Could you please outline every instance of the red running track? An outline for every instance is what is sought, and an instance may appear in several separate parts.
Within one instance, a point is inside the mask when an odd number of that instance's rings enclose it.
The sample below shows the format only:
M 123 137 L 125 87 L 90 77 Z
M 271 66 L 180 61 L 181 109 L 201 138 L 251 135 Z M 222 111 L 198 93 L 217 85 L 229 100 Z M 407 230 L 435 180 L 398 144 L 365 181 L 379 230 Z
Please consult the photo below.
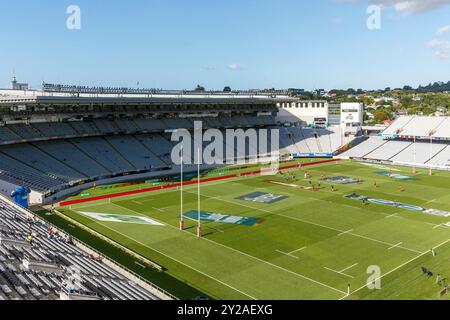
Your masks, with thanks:
M 174 184 L 149 188 L 118 193 L 94 197 L 74 200 L 62 202 L 59 205 L 62 207 L 76 204 L 85 203 L 106 199 L 116 198 L 131 195 L 146 193 L 160 190 L 171 189 L 176 188 L 181 186 L 181 183 Z M 265 170 L 260 170 L 229 175 L 217 177 L 202 179 L 199 183 L 205 183 L 215 181 L 225 180 L 235 178 L 246 176 L 250 176 L 260 174 L 263 172 L 268 172 L 272 169 L 267 169 Z M 302 164 L 302 167 L 306 167 L 321 164 L 335 162 L 340 161 L 340 159 L 331 159 L 329 160 L 320 161 Z M 290 165 L 288 166 L 280 167 L 280 170 L 292 169 L 293 168 L 298 168 L 298 165 Z M 183 183 L 183 186 L 197 184 L 196 180 Z

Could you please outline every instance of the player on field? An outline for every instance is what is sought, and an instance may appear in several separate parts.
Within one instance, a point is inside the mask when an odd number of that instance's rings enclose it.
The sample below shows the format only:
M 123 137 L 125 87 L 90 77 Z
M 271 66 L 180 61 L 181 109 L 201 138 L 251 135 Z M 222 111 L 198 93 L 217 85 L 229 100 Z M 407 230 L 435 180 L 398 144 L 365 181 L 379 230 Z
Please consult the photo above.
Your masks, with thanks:
M 368 197 L 363 197 L 361 200 L 363 205 L 365 205 L 369 204 L 368 199 Z

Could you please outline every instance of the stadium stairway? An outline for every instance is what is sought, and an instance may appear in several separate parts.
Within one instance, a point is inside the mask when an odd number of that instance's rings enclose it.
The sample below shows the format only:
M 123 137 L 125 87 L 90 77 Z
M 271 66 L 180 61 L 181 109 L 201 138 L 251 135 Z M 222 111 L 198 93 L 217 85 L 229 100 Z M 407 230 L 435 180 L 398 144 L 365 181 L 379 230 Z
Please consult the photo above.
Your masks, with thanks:
M 121 153 L 120 152 L 113 144 L 104 137 L 102 137 L 102 140 L 111 147 L 121 159 L 131 167 L 135 169 L 136 170 L 138 170 L 138 168 L 131 162 Z
M 441 148 L 443 149 L 433 155 L 429 160 L 424 163 L 427 164 L 433 164 L 433 162 L 435 159 L 444 158 L 446 157 L 447 158 L 447 162 L 450 162 L 450 145 L 445 146 L 447 147 Z
M 34 143 L 31 143 L 32 147 L 33 146 L 45 154 L 50 158 L 54 159 L 56 161 L 60 162 L 61 164 L 66 166 L 72 170 L 73 170 L 88 179 L 89 175 L 83 172 L 72 166 L 66 162 L 62 162 L 58 159 L 56 158 L 45 150 L 39 147 L 39 145 Z
M 133 282 L 125 271 L 106 263 L 106 258 L 100 256 L 82 244 L 75 241 L 61 231 L 51 227 L 27 211 L 18 207 L 6 199 L 0 196 L 0 300 L 57 300 L 71 296 L 77 299 L 104 300 L 157 300 L 161 297 L 150 284 Z M 73 272 L 79 273 L 78 281 L 71 281 Z M 31 243 L 25 241 L 31 230 L 33 235 Z
M 70 140 L 67 141 L 73 146 L 81 153 L 90 159 L 102 168 L 107 172 L 108 172 L 111 174 L 113 174 L 113 172 L 108 168 L 100 162 L 95 159 L 87 152 L 86 152 L 82 149 L 77 146 L 77 144 Z

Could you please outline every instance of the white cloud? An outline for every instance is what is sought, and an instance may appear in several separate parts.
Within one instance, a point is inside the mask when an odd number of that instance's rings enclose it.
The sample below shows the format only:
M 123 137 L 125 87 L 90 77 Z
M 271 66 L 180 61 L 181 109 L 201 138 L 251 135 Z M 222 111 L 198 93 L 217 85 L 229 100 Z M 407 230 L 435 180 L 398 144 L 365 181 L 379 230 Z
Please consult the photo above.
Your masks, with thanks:
M 231 64 L 230 64 L 226 67 L 229 67 L 227 68 L 234 71 L 237 70 L 242 69 L 241 66 L 237 65 L 239 64 L 233 63 Z
M 442 7 L 450 4 L 450 0 L 374 0 L 374 2 L 380 5 L 391 6 L 397 11 L 402 14 L 408 15 L 430 11 L 438 9 Z
M 434 54 L 435 57 L 441 59 L 446 59 L 450 58 L 450 50 L 437 50 Z
M 426 43 L 426 46 L 434 50 L 434 52 L 433 56 L 440 59 L 446 59 L 450 58 L 450 41 L 434 39 Z
M 368 2 L 370 3 L 393 8 L 398 12 L 402 14 L 407 15 L 415 14 L 435 10 L 447 5 L 450 5 L 450 0 L 335 0 L 335 2 L 342 3 L 361 3 Z
M 437 28 L 436 35 L 442 35 L 448 32 L 450 32 L 450 25 L 449 25 L 442 27 L 438 29 Z
M 430 48 L 446 47 L 450 46 L 450 42 L 445 40 L 442 40 L 434 39 L 428 42 L 427 42 L 426 46 Z

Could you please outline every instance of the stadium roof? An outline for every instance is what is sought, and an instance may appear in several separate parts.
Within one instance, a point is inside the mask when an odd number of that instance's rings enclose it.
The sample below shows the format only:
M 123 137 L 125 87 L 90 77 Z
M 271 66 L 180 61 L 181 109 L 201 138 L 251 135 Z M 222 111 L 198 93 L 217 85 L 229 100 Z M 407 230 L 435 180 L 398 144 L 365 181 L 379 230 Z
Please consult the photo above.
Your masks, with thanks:
M 242 93 L 239 94 L 235 93 L 195 93 L 191 92 L 187 94 L 181 92 L 177 94 L 168 92 L 151 94 L 137 93 L 127 93 L 123 94 L 115 93 L 82 93 L 52 92 L 29 90 L 25 91 L 19 90 L 0 90 L 0 105 L 8 106 L 23 105 L 49 105 L 92 104 L 234 104 L 244 104 L 263 105 L 274 104 L 278 102 L 284 102 L 297 101 L 297 99 L 282 95 Z
M 162 97 L 158 96 L 144 97 L 67 97 L 45 96 L 38 96 L 34 97 L 12 97 L 0 98 L 0 104 L 4 104 L 8 105 L 13 104 L 65 104 L 116 103 L 157 103 L 204 104 L 202 103 L 211 104 L 247 103 L 256 104 L 271 104 L 276 103 L 276 99 L 265 98 L 237 97 L 219 98 L 206 96 L 202 97 Z

